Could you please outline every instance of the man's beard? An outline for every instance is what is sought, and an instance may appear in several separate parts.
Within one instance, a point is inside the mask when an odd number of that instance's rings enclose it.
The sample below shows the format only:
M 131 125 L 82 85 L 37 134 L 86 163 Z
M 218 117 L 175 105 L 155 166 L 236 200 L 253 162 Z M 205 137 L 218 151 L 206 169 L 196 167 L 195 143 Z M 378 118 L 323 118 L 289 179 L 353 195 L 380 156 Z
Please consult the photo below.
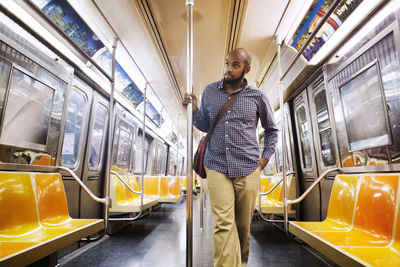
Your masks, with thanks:
M 233 84 L 237 82 L 242 80 L 244 77 L 245 73 L 245 69 L 243 69 L 243 71 L 240 77 L 236 79 L 229 80 L 225 78 L 225 75 L 224 78 L 224 83 L 227 84 Z

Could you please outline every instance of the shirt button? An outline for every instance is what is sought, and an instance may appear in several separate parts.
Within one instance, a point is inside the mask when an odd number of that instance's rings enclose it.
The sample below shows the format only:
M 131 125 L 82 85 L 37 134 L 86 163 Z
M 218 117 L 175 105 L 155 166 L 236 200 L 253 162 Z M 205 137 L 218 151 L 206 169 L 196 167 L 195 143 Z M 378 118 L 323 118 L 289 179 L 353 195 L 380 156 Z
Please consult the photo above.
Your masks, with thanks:
M 226 151 L 227 150 L 230 148 L 226 147 Z
M 228 121 L 225 123 L 228 124 Z
M 230 113 L 230 110 L 228 110 L 228 113 Z
M 228 137 L 228 135 L 225 136 Z
M 232 97 L 228 97 L 228 101 L 230 98 Z

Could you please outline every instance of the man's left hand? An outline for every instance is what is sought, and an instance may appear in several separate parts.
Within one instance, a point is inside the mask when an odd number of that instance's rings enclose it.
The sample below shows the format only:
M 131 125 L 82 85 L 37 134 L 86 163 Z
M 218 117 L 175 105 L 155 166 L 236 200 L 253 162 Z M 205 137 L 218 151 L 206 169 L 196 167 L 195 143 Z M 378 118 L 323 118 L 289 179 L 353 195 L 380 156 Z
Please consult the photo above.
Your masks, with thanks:
M 263 170 L 268 163 L 268 159 L 264 158 L 260 158 L 259 161 L 260 169 Z

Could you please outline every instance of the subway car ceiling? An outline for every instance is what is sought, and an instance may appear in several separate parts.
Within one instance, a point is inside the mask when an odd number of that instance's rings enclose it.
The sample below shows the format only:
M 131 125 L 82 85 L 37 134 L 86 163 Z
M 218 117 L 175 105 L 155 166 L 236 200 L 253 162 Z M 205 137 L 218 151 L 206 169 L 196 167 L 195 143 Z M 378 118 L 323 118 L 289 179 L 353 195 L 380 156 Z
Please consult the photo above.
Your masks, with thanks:
M 113 40 L 117 38 L 116 59 L 116 100 L 136 117 L 138 121 L 142 120 L 143 102 L 134 102 L 143 98 L 145 87 L 149 103 L 145 106 L 151 118 L 147 125 L 151 133 L 172 146 L 178 145 L 181 154 L 185 154 L 186 134 L 186 113 L 181 104 L 182 97 L 186 89 L 186 9 L 184 0 L 122 0 L 118 1 L 98 0 L 77 0 L 59 1 L 37 0 L 2 0 L 1 9 L 3 13 L 14 18 L 22 23 L 30 33 L 55 50 L 50 56 L 59 60 L 69 73 L 75 73 L 107 97 L 110 91 L 110 81 L 106 78 L 111 76 L 110 58 Z M 343 56 L 335 50 L 342 44 L 349 46 L 353 43 L 357 43 L 364 33 L 355 34 L 358 28 L 366 22 L 370 15 L 379 12 L 379 18 L 391 13 L 390 6 L 396 5 L 396 1 L 391 1 L 383 10 L 379 10 L 389 1 L 364 1 L 356 0 L 344 2 L 337 6 L 337 14 L 345 13 L 352 6 L 356 6 L 345 21 L 327 22 L 336 25 L 333 35 L 307 59 L 305 55 L 295 58 L 304 40 L 298 40 L 304 19 L 314 3 L 319 4 L 325 1 L 302 0 L 277 0 L 273 1 L 229 0 L 219 1 L 203 0 L 194 2 L 194 76 L 193 92 L 199 96 L 206 85 L 222 78 L 225 56 L 232 48 L 243 47 L 249 50 L 253 57 L 251 72 L 247 76 L 249 83 L 256 85 L 267 94 L 275 109 L 279 109 L 279 81 L 277 61 L 277 35 L 282 43 L 282 69 L 285 74 L 283 85 L 285 101 L 293 97 L 322 72 L 322 65 L 328 62 L 326 75 L 333 75 L 329 68 Z M 93 38 L 92 42 L 87 47 L 81 46 L 79 50 L 68 37 L 73 29 L 68 33 L 61 30 L 64 25 L 73 21 L 65 21 L 57 17 L 57 11 L 64 16 L 63 10 L 72 9 L 75 15 L 69 15 L 71 20 L 78 16 L 85 24 Z M 194 143 L 199 141 L 199 132 L 195 130 Z M 318 20 L 310 22 L 316 25 L 323 15 L 319 14 Z M 318 34 L 312 45 L 318 45 Z M 64 79 L 69 83 L 70 76 Z M 371 28 L 374 22 L 370 19 Z

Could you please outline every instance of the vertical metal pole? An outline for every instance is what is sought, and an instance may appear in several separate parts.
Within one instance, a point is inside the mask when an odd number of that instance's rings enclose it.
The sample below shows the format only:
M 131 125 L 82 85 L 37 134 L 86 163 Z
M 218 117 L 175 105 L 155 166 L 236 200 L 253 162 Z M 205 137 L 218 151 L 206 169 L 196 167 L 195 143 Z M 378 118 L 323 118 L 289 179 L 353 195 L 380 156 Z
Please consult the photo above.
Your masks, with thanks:
M 180 166 L 179 161 L 179 113 L 178 115 L 177 128 L 177 132 L 176 149 L 176 169 L 175 176 L 179 176 L 179 164 Z
M 283 186 L 283 197 L 284 219 L 284 229 L 287 234 L 288 232 L 288 220 L 287 203 L 287 199 L 286 164 L 286 148 L 285 117 L 283 97 L 283 83 L 282 76 L 281 53 L 281 47 L 282 41 L 280 36 L 276 36 L 277 54 L 278 65 L 279 85 L 280 104 L 281 126 L 281 132 L 282 154 L 282 164 Z
M 187 202 L 186 208 L 187 212 L 186 217 L 186 225 L 187 229 L 186 234 L 186 267 L 192 267 L 193 263 L 193 203 L 193 184 L 192 186 L 193 178 L 192 162 L 193 156 L 193 142 L 192 109 L 192 103 L 187 108 L 187 175 L 186 198 Z M 187 14 L 187 92 L 192 95 L 193 89 L 193 21 L 193 12 L 194 0 L 186 0 Z
M 204 179 L 202 180 L 200 180 L 200 229 L 203 230 L 204 220 Z
M 107 231 L 108 224 L 110 195 L 110 175 L 112 154 L 113 136 L 113 112 L 114 100 L 115 78 L 115 62 L 116 62 L 115 58 L 117 43 L 117 39 L 114 37 L 112 45 L 112 76 L 110 97 L 109 104 L 109 121 L 107 149 L 106 175 L 105 176 L 105 196 L 106 200 L 105 215 L 105 231 Z
M 144 94 L 143 105 L 144 103 L 143 110 L 143 117 L 142 136 L 142 160 L 141 179 L 141 203 L 140 207 L 141 207 L 140 211 L 141 213 L 143 208 L 144 188 L 144 183 L 145 165 L 146 167 L 145 160 L 145 140 L 146 114 L 147 88 L 149 84 L 147 81 L 144 90 Z

